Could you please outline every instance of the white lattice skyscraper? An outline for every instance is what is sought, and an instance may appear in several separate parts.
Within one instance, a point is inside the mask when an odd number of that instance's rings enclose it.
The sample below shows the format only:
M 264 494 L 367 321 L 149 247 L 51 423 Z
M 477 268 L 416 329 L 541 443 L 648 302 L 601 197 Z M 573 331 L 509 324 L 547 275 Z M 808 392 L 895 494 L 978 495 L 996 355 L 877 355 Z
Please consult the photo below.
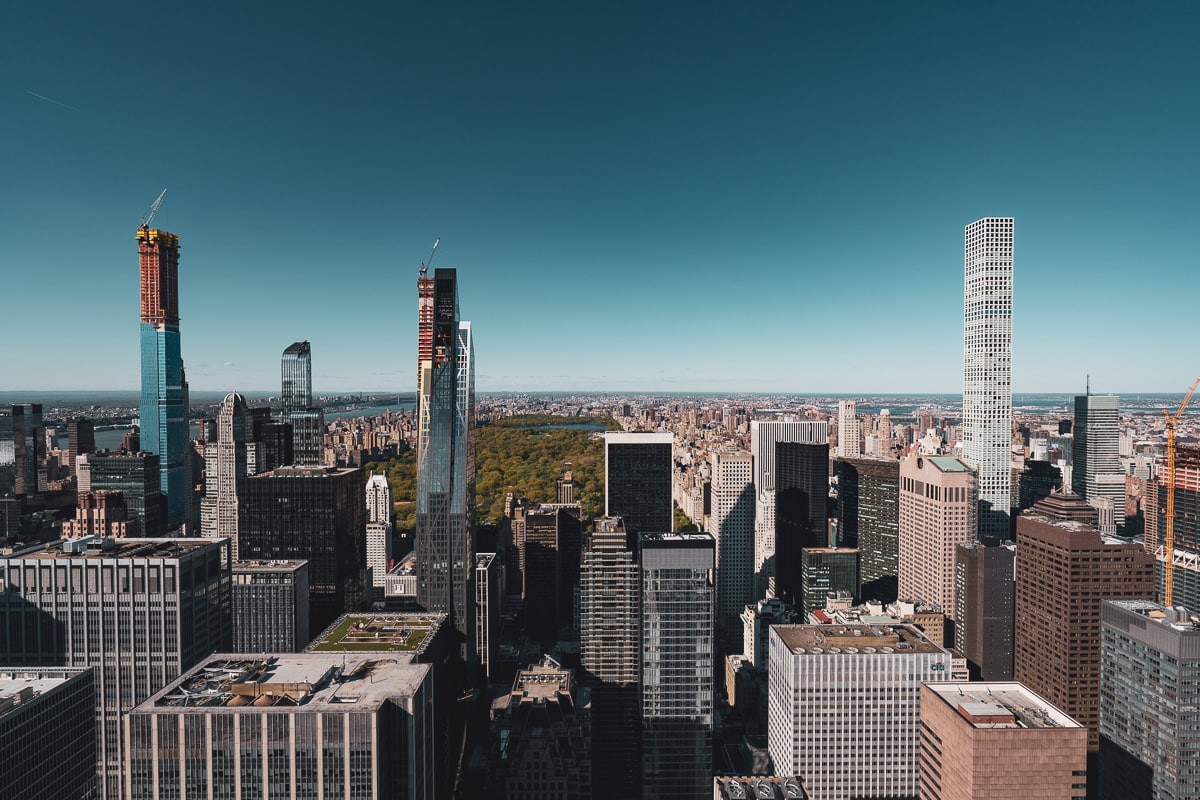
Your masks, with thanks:
M 1009 537 L 1012 393 L 1011 384 L 1011 366 L 1013 279 L 1013 218 L 984 218 L 965 226 L 964 355 L 962 449 L 963 460 L 979 473 L 979 536 Z

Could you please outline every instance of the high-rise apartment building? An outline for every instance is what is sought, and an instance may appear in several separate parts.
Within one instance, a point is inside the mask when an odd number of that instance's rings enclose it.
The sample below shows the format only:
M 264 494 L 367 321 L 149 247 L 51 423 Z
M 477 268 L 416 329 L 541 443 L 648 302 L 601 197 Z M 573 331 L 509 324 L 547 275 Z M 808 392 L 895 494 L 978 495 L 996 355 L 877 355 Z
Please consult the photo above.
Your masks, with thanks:
M 734 650 L 742 634 L 740 615 L 746 605 L 754 602 L 754 517 L 755 505 L 751 453 L 718 450 L 711 455 L 711 502 L 712 532 L 716 541 L 716 627 L 718 639 Z
M 14 435 L 12 414 L 10 408 L 0 408 L 0 497 L 15 495 L 15 482 L 16 476 Z
M 1075 396 L 1073 460 L 1071 481 L 1073 493 L 1094 505 L 1104 497 L 1112 500 L 1117 525 L 1123 528 L 1125 519 L 1125 477 L 1119 461 L 1119 397 L 1114 395 L 1089 395 Z
M 228 539 L 232 561 L 239 561 L 238 538 L 238 480 L 252 473 L 250 456 L 252 433 L 247 405 L 241 394 L 231 393 L 224 398 L 217 416 L 217 442 L 205 447 L 205 489 L 201 504 L 201 536 L 212 539 L 223 538 Z
M 475 560 L 473 538 L 475 488 L 474 403 L 474 356 L 470 322 L 460 321 L 456 270 L 437 269 L 434 276 L 431 358 L 421 362 L 422 376 L 420 383 L 417 460 L 416 546 L 418 577 L 418 603 L 427 610 L 448 613 L 468 657 L 473 646 Z
M 638 709 L 638 690 L 641 637 L 641 598 L 637 557 L 620 518 L 603 518 L 596 521 L 594 530 L 585 537 L 580 569 L 580 641 L 583 678 L 592 688 L 593 774 L 594 797 L 611 792 L 618 796 L 637 796 L 640 782 L 640 715 Z
M 1104 599 L 1152 599 L 1154 595 L 1154 558 L 1138 545 L 1123 539 L 1104 537 L 1097 531 L 1095 509 L 1073 495 L 1055 494 L 1018 516 L 1017 527 L 1014 677 L 1089 729 L 1089 748 L 1095 750 L 1098 744 L 1100 687 L 1101 605 Z
M 899 556 L 899 478 L 900 462 L 894 459 L 852 458 L 838 458 L 834 465 L 838 481 L 838 545 L 859 549 L 861 553 L 860 575 L 863 598 L 889 602 L 898 596 L 896 586 Z
M 513 545 L 517 552 L 517 565 L 521 578 L 521 593 L 525 603 L 526 625 L 530 638 L 542 642 L 548 649 L 557 638 L 559 629 L 573 626 L 575 589 L 579 584 L 579 569 L 582 539 L 582 507 L 579 503 L 527 505 L 523 500 L 514 505 L 512 517 Z
M 988 217 L 974 222 L 965 227 L 964 268 L 964 342 L 963 417 L 961 437 L 963 459 L 978 475 L 978 536 L 1006 538 L 1010 537 L 1012 393 L 1011 389 L 1014 219 Z
M 954 565 L 955 587 L 955 650 L 966 658 L 971 669 L 982 681 L 1005 681 L 1013 678 L 1014 617 L 1015 613 L 1015 544 L 992 539 L 959 543 L 956 548 Z
M 777 595 L 798 607 L 802 596 L 802 548 L 828 547 L 829 448 L 827 443 L 813 444 L 780 441 L 776 443 L 775 466 L 775 520 L 776 524 L 775 585 Z
M 641 575 L 641 658 L 640 681 L 642 732 L 642 796 L 648 798 L 705 798 L 712 790 L 712 744 L 714 713 L 714 596 L 712 580 L 715 540 L 708 533 L 642 533 L 638 540 Z
M 0 667 L 0 747 L 5 755 L 0 760 L 0 797 L 28 800 L 59 800 L 66 798 L 89 800 L 96 798 L 96 688 L 93 670 L 86 668 Z
M 174 234 L 142 225 L 137 232 L 140 267 L 141 323 L 140 327 L 141 389 L 139 409 L 141 447 L 159 458 L 159 486 L 165 506 L 165 530 L 172 531 L 190 520 L 192 488 L 189 473 L 188 413 L 187 392 L 180 346 L 178 285 L 179 238 Z
M 1087 733 L 1084 727 L 1019 683 L 989 682 L 985 683 L 926 683 L 921 686 L 920 720 L 921 727 L 920 800 L 1009 800 L 1016 797 L 1044 800 L 1086 800 Z
M 373 474 L 367 479 L 366 490 L 367 522 L 391 523 L 393 509 L 392 494 L 386 475 L 382 474 Z
M 777 774 L 803 776 L 813 798 L 901 798 L 917 796 L 920 684 L 951 680 L 951 655 L 910 625 L 780 625 L 770 628 L 768 704 L 768 746 Z
M 435 707 L 433 666 L 393 653 L 326 653 L 241 655 L 216 653 L 132 710 L 128 718 L 128 771 L 125 787 L 127 800 L 157 800 L 164 797 L 280 797 L 432 800 L 435 796 L 435 714 L 442 710 Z
M 1195 723 L 1195 709 L 1200 706 L 1200 626 L 1187 607 L 1170 608 L 1148 600 L 1104 601 L 1102 608 L 1100 735 L 1098 787 L 1101 800 L 1120 798 L 1200 798 L 1200 731 Z
M 856 400 L 841 400 L 838 405 L 838 445 L 837 454 L 841 457 L 856 457 L 862 454 L 860 424 L 856 412 Z
M 973 471 L 961 460 L 948 456 L 924 456 L 912 454 L 900 464 L 899 523 L 899 572 L 898 589 L 900 597 L 920 599 L 937 605 L 953 620 L 955 612 L 955 547 L 974 538 L 977 508 L 977 479 Z
M 40 545 L 0 558 L 0 579 L 8 590 L 0 593 L 0 650 L 10 665 L 93 667 L 96 689 L 93 708 L 96 712 L 98 797 L 106 800 L 122 798 L 122 732 L 124 715 L 133 707 L 213 651 L 228 649 L 230 638 L 230 572 L 218 543 L 197 539 L 120 539 L 92 538 Z
M 231 600 L 232 618 L 232 650 L 241 653 L 296 652 L 303 649 L 311 639 L 309 612 L 310 600 L 308 562 L 303 560 L 281 561 L 236 561 L 232 566 Z
M 239 479 L 237 488 L 239 501 L 239 554 L 246 561 L 307 560 L 311 604 L 309 637 L 314 636 L 342 613 L 361 610 L 366 598 L 367 570 L 365 547 L 365 473 L 360 468 L 306 467 L 292 466 Z
M 636 433 L 608 432 L 604 434 L 605 448 L 605 515 L 611 517 L 621 517 L 629 534 L 635 535 L 643 531 L 663 532 L 673 530 L 672 476 L 674 436 L 669 433 Z
M 755 497 L 755 536 L 754 555 L 755 599 L 764 598 L 769 579 L 775 577 L 776 534 L 775 501 L 776 479 L 776 444 L 782 442 L 816 445 L 828 445 L 828 421 L 766 420 L 751 420 L 751 452 L 753 460 Z

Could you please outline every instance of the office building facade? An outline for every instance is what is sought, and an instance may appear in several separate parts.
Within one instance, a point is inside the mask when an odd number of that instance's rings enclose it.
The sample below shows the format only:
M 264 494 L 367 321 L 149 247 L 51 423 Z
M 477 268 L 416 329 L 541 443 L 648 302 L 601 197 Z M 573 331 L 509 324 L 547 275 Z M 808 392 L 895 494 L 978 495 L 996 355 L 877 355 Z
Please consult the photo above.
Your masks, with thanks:
M 372 474 L 367 480 L 366 493 L 367 521 L 377 523 L 390 523 L 392 519 L 393 509 L 392 493 L 386 475 L 382 474 Z
M 776 529 L 775 586 L 777 595 L 796 606 L 801 605 L 802 589 L 802 548 L 828 547 L 829 448 L 827 443 L 813 444 L 780 441 L 776 443 L 775 514 Z
M 1103 537 L 1096 528 L 1095 510 L 1075 495 L 1053 495 L 1017 517 L 1015 633 L 1014 638 L 1014 677 L 1089 729 L 1089 749 L 1097 749 L 1100 712 L 1101 600 L 1142 600 L 1154 598 L 1154 558 L 1139 546 L 1124 539 Z
M 856 458 L 838 458 L 834 465 L 838 486 L 838 545 L 859 549 L 861 553 L 860 575 L 863 598 L 889 602 L 897 596 L 896 586 L 899 556 L 899 478 L 900 462 L 894 459 Z
M 310 596 L 310 636 L 315 635 L 340 614 L 361 609 L 366 600 L 367 570 L 365 547 L 365 507 L 363 503 L 366 477 L 362 469 L 305 467 L 293 466 L 242 478 L 238 482 L 239 512 L 239 552 L 242 559 L 248 561 L 307 560 Z
M 1101 800 L 1112 798 L 1200 798 L 1200 731 L 1196 726 L 1195 709 L 1200 708 L 1200 626 L 1187 607 L 1169 608 L 1148 600 L 1104 601 L 1102 608 L 1101 657 L 1099 793 Z
M 75 475 L 76 460 L 79 455 L 94 452 L 96 448 L 95 441 L 95 424 L 93 420 L 82 418 L 68 420 L 68 467 L 72 475 Z
M 1016 548 L 1013 543 L 989 539 L 981 541 L 968 541 L 957 545 L 955 552 L 955 650 L 966 658 L 973 674 L 983 681 L 1007 681 L 1013 679 L 1013 663 L 1015 608 L 1015 564 Z
M 860 424 L 856 412 L 856 400 L 841 400 L 838 404 L 838 444 L 837 455 L 844 458 L 851 458 L 860 456 L 862 452 Z
M 978 474 L 978 536 L 1008 538 L 1010 534 L 1012 393 L 1011 389 L 1012 343 L 1014 219 L 988 217 L 967 225 L 964 234 L 964 344 L 962 448 L 962 458 Z
M 741 636 L 740 614 L 746 605 L 754 601 L 754 518 L 755 504 L 751 453 L 719 450 L 711 455 L 711 504 L 712 532 L 716 541 L 716 628 L 718 638 L 729 647 L 735 647 Z
M 238 561 L 233 563 L 231 584 L 232 632 L 232 650 L 241 653 L 298 652 L 306 646 L 310 639 L 308 563 L 302 560 L 288 561 Z
M 770 628 L 768 703 L 768 745 L 776 774 L 803 776 L 813 798 L 917 797 L 918 782 L 920 687 L 923 682 L 943 682 L 951 679 L 951 655 L 930 641 L 911 625 L 781 625 Z
M 622 517 L 627 532 L 633 535 L 646 531 L 673 531 L 672 477 L 674 436 L 669 433 L 634 433 L 608 432 L 604 434 L 605 448 L 605 515 L 609 517 Z
M 127 723 L 128 767 L 126 789 L 128 800 L 157 800 L 164 797 L 294 797 L 369 800 L 385 798 L 432 800 L 435 796 L 435 712 L 432 666 L 389 654 L 336 653 L 318 654 L 213 655 L 132 710 Z
M 205 489 L 201 504 L 201 536 L 211 539 L 224 538 L 228 540 L 232 561 L 239 561 L 238 540 L 238 480 L 252 473 L 252 433 L 248 408 L 241 394 L 231 393 L 223 399 L 217 418 L 217 441 L 205 447 Z
M 0 579 L 9 591 L 0 592 L 0 632 L 8 638 L 0 646 L 11 665 L 93 667 L 96 690 L 93 703 L 97 734 L 96 765 L 99 799 L 112 800 L 122 797 L 122 724 L 126 712 L 213 651 L 226 649 L 230 641 L 230 573 L 218 543 L 195 539 L 115 539 L 92 538 L 41 545 L 0 558 Z
M 830 594 L 846 593 L 856 599 L 860 597 L 860 551 L 855 548 L 801 548 L 801 588 L 799 610 L 803 618 L 815 610 L 824 608 Z
M 921 726 L 920 793 L 921 800 L 1009 800 L 1016 797 L 1044 800 L 1085 800 L 1087 793 L 1087 731 L 1082 725 L 1019 683 L 989 682 L 985 683 L 926 683 L 921 686 L 920 721 Z
M 11 405 L 11 432 L 14 493 L 19 497 L 34 497 L 39 493 L 38 480 L 39 465 L 43 463 L 46 457 L 44 426 L 41 404 L 23 403 Z
M 87 668 L 0 667 L 0 749 L 4 750 L 0 763 L 0 797 L 28 800 L 92 799 L 96 797 L 96 690 L 93 671 Z
M 1117 527 L 1125 527 L 1125 477 L 1119 460 L 1119 397 L 1114 395 L 1089 395 L 1075 396 L 1073 458 L 1071 478 L 1073 493 L 1094 505 L 1104 498 L 1111 499 Z
M 714 706 L 714 589 L 712 581 L 715 541 L 708 533 L 642 533 L 638 539 L 642 609 L 640 686 L 642 729 L 642 796 L 646 798 L 701 798 L 711 791 Z
M 180 345 L 178 285 L 179 239 L 175 234 L 142 226 L 136 231 L 139 248 L 141 311 L 140 340 L 141 362 L 141 391 L 139 409 L 141 447 L 159 458 L 159 487 L 163 497 L 165 530 L 178 529 L 190 519 L 192 490 L 189 472 L 188 414 L 187 391 Z
M 126 536 L 152 538 L 164 535 L 165 510 L 160 477 L 160 460 L 158 456 L 147 452 L 123 453 L 98 452 L 87 455 L 88 492 L 119 491 L 123 497 L 127 521 Z
M 924 456 L 913 454 L 901 462 L 899 505 L 899 597 L 920 599 L 937 605 L 953 620 L 955 612 L 955 547 L 974 538 L 977 508 L 977 479 L 975 473 L 961 460 L 948 456 Z
M 750 424 L 755 494 L 755 551 L 754 555 L 755 599 L 764 598 L 769 579 L 775 576 L 776 530 L 775 507 L 776 468 L 775 463 L 777 442 L 818 445 L 828 444 L 828 421 L 768 420 L 752 420 Z
M 426 610 L 447 613 L 461 638 L 461 646 L 469 661 L 473 643 L 475 563 L 473 537 L 475 491 L 474 400 L 474 356 L 470 322 L 460 321 L 456 270 L 436 269 L 434 278 L 431 358 L 421 363 L 418 423 L 416 544 L 419 604 Z

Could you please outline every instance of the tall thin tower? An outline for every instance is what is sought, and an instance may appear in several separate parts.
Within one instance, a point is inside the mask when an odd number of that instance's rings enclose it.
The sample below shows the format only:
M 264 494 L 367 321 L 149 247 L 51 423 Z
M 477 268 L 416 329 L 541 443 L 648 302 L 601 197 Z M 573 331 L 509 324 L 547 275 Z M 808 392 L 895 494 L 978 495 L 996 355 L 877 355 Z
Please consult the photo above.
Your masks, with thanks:
M 1010 218 L 984 218 L 965 226 L 964 346 L 962 451 L 964 461 L 978 473 L 979 502 L 978 535 L 1008 538 L 1010 534 L 1011 438 L 1012 399 L 1011 368 L 1014 219 Z
M 417 466 L 417 507 L 416 550 L 418 561 L 418 601 L 423 608 L 448 614 L 469 647 L 474 641 L 474 572 L 473 533 L 475 468 L 474 459 L 474 380 L 473 347 L 470 323 L 459 320 L 456 269 L 436 269 L 434 278 L 430 358 L 421 364 Z
M 139 408 L 142 449 L 160 456 L 160 487 L 165 499 L 167 530 L 178 528 L 190 519 L 190 483 L 188 476 L 187 392 L 180 349 L 178 298 L 179 239 L 177 235 L 150 226 L 154 213 L 138 228 L 136 236 L 139 247 L 141 312 L 140 341 L 142 384 Z

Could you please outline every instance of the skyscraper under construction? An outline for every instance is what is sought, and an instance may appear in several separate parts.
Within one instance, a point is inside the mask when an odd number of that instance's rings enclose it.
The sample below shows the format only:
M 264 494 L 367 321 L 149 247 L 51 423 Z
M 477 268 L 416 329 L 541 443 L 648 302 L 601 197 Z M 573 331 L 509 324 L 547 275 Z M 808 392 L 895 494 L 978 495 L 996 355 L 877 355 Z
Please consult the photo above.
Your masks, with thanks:
M 189 520 L 191 503 L 188 470 L 187 390 L 180 348 L 178 297 L 179 240 L 177 235 L 150 226 L 154 213 L 138 228 L 136 236 L 139 246 L 141 313 L 140 340 L 141 364 L 141 391 L 139 408 L 142 448 L 159 456 L 160 467 L 159 484 L 165 499 L 165 525 L 168 530 L 179 527 Z
M 436 269 L 433 277 L 429 321 L 422 315 L 419 328 L 419 352 L 416 551 L 418 560 L 418 601 L 424 609 L 447 613 L 468 648 L 474 640 L 474 575 L 473 532 L 475 461 L 474 438 L 474 379 L 473 348 L 470 323 L 460 321 L 455 269 Z M 429 287 L 423 274 L 419 284 L 419 301 L 424 315 Z

